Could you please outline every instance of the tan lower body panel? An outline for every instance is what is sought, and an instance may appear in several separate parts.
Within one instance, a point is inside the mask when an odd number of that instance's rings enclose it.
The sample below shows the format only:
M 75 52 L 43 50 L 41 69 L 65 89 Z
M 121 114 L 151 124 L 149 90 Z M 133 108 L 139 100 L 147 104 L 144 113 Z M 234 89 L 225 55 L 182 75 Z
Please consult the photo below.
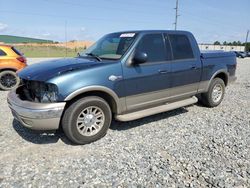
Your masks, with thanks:
M 199 92 L 204 92 L 208 86 L 208 81 L 202 81 L 202 82 L 185 85 L 158 91 L 145 93 L 136 95 L 128 96 L 126 98 L 127 111 L 133 111 L 142 108 L 146 108 L 149 106 L 155 105 L 166 102 L 178 100 L 182 98 L 188 98 L 195 95 Z
M 193 97 L 175 102 L 174 102 L 167 104 L 162 105 L 155 107 L 150 108 L 138 111 L 126 114 L 121 115 L 117 115 L 116 118 L 117 120 L 122 121 L 129 121 L 138 119 L 152 115 L 164 112 L 175 109 L 185 106 L 193 104 L 197 102 L 198 100 L 194 95 Z

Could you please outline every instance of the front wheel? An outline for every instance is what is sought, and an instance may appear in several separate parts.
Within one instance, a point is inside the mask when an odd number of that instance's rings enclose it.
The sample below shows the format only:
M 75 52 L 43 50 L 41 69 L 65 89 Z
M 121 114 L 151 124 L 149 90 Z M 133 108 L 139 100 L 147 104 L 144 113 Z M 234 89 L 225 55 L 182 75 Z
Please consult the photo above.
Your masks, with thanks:
M 103 99 L 95 96 L 87 97 L 78 100 L 72 103 L 65 111 L 62 120 L 62 127 L 66 135 L 73 143 L 78 144 L 87 144 L 95 141 L 103 137 L 106 133 L 111 123 L 112 117 L 111 110 L 107 102 Z
M 19 77 L 17 75 L 14 71 L 9 70 L 5 70 L 5 71 L 0 72 L 0 89 L 5 90 L 5 91 L 10 90 L 17 87 L 19 85 L 20 81 Z
M 211 107 L 215 107 L 219 105 L 223 99 L 224 98 L 225 90 L 225 84 L 223 80 L 219 78 L 216 78 L 211 81 L 208 91 L 205 93 L 201 94 L 202 103 L 206 106 Z

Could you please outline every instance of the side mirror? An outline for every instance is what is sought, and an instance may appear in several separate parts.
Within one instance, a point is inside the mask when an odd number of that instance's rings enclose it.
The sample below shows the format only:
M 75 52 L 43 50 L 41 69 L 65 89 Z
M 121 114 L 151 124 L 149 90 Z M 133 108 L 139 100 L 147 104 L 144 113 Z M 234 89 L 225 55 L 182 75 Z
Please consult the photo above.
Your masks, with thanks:
M 133 58 L 133 62 L 134 64 L 138 64 L 145 63 L 147 61 L 148 57 L 146 53 L 144 52 L 136 52 Z

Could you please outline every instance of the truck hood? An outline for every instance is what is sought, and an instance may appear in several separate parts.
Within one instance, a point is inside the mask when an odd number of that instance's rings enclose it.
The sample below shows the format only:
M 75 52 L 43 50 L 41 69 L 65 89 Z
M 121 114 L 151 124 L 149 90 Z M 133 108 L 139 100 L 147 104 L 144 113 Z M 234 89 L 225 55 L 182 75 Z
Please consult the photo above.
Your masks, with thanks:
M 45 61 L 28 66 L 20 71 L 18 72 L 18 76 L 23 79 L 29 80 L 42 81 L 46 81 L 56 76 L 64 74 L 64 73 L 76 70 L 82 69 L 86 69 L 97 66 L 102 66 L 110 63 L 104 62 L 99 62 L 92 60 L 84 58 L 65 58 L 63 59 L 59 59 L 55 60 Z

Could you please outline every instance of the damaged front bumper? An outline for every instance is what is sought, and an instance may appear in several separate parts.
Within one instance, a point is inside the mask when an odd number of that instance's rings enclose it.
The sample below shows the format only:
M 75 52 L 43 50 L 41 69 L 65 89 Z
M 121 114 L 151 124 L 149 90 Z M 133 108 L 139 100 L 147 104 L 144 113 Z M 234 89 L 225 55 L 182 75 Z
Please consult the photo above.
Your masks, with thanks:
M 9 92 L 7 100 L 10 108 L 15 119 L 16 119 L 24 126 L 31 129 L 38 130 L 55 130 L 59 128 L 60 121 L 64 108 L 66 104 L 65 102 L 51 103 L 43 103 L 33 102 L 22 100 L 21 100 L 15 90 Z

